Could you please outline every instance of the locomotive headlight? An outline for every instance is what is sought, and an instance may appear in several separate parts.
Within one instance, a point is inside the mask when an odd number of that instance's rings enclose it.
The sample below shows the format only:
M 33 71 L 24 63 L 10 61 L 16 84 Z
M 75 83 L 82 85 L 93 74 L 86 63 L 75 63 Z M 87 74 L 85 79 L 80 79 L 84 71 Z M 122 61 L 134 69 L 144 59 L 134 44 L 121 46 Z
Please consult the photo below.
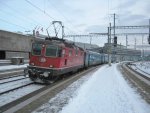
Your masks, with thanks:
M 32 66 L 34 66 L 34 63 L 31 63 Z
M 48 66 L 51 68 L 54 66 L 52 65 Z
M 42 45 L 43 49 L 45 46 L 46 45 Z
M 48 77 L 49 76 L 49 72 L 44 72 L 43 75 L 44 77 Z

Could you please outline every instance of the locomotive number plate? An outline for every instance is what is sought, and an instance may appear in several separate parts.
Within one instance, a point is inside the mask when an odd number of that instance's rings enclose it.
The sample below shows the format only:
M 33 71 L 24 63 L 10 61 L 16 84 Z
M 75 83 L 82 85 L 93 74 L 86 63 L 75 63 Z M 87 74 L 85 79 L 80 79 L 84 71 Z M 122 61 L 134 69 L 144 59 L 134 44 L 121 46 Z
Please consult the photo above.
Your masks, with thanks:
M 41 59 L 40 57 L 40 62 L 46 62 L 46 59 L 42 57 Z

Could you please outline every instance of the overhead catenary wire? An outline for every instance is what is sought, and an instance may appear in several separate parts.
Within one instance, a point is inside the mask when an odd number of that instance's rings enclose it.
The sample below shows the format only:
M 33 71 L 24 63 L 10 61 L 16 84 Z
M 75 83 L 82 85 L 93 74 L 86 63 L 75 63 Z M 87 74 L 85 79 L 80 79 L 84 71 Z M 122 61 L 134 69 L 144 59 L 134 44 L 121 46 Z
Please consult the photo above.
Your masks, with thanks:
M 16 19 L 17 17 L 17 21 L 18 23 L 24 21 L 25 21 L 25 19 L 15 16 L 17 15 L 12 15 L 11 13 L 3 11 L 4 10 L 0 10 L 0 12 L 4 13 L 5 14 L 11 15 L 12 16 Z M 9 22 L 8 20 L 5 21 Z M 10 22 L 10 23 L 11 23 L 12 22 Z
M 55 7 L 55 11 L 56 9 L 58 13 L 62 15 L 62 16 L 68 23 L 69 24 L 73 27 L 75 26 L 69 21 L 71 19 L 67 19 L 69 18 L 65 16 L 62 12 L 63 11 L 61 11 L 49 0 L 48 1 L 51 5 L 54 9 Z M 82 32 L 83 31 L 77 30 L 78 32 Z M 70 28 L 69 27 L 69 29 L 70 29 Z
M 24 0 L 33 7 L 37 9 L 39 9 L 37 10 L 43 13 L 47 16 L 53 20 L 55 20 L 55 18 L 50 15 L 44 10 L 43 10 L 37 6 L 33 4 L 33 3 L 28 0 Z M 42 26 L 41 23 L 38 22 L 28 17 L 26 17 L 30 19 L 22 18 L 24 17 L 19 15 L 13 14 L 11 12 L 11 16 L 12 14 L 17 20 L 18 18 L 20 22 L 20 20 L 25 21 L 27 22 L 29 20 L 33 21 L 33 23 L 34 24 L 37 26 L 38 25 L 34 23 L 35 22 L 39 24 L 41 25 L 39 26 Z M 30 28 L 27 28 L 18 24 L 16 24 L 12 22 L 6 21 L 8 20 L 0 19 L 2 21 L 8 24 L 9 24 L 19 27 L 23 29 L 27 29 L 26 30 Z M 9 5 L 8 5 L 4 2 L 0 2 L 4 4 L 2 5 L 4 5 L 8 8 L 12 10 L 10 11 L 17 12 L 17 14 L 20 14 L 20 11 L 17 10 Z M 65 25 L 65 29 L 75 34 L 76 34 L 73 30 L 66 26 Z M 68 18 L 65 18 L 64 14 L 63 16 L 66 20 Z M 5 10 L 4 13 L 6 13 L 6 12 Z M 10 14 L 10 12 L 7 12 L 8 13 Z M 1 11 L 2 13 L 2 10 Z
M 26 28 L 20 25 L 12 23 L 12 22 L 7 21 L 0 18 L 0 20 L 6 23 L 19 27 L 26 30 L 29 28 Z
M 53 20 L 55 20 L 55 18 L 54 18 L 45 11 L 40 8 L 28 0 L 25 0 L 25 1 L 34 7 L 38 10 L 46 15 Z
M 55 18 L 50 15 L 44 10 L 43 10 L 28 0 L 25 0 L 26 2 L 41 12 L 47 16 L 53 20 L 51 21 L 57 20 Z M 73 31 L 69 29 L 71 28 L 67 28 L 68 30 Z M 66 26 L 64 27 L 66 28 Z
M 37 9 L 37 10 L 41 12 L 53 20 L 57 20 L 54 18 L 50 15 L 44 10 L 43 10 L 37 6 L 33 4 L 33 3 L 28 0 L 24 0 L 33 7 Z M 8 5 L 6 4 L 4 5 L 11 9 L 15 12 L 17 12 L 15 11 L 19 12 Z M 71 31 L 69 27 L 68 30 L 72 32 L 72 29 Z M 6 23 L 12 23 L 10 22 L 6 21 L 8 22 Z M 33 20 L 34 21 L 35 23 L 35 20 Z M 36 22 L 37 22 L 38 21 L 36 21 Z M 39 24 L 39 23 L 38 22 L 38 24 Z M 40 24 L 40 26 L 41 26 L 41 25 Z
M 21 12 L 23 10 L 18 10 L 12 7 L 4 2 L 0 2 L 12 11 L 20 15 L 16 17 L 18 18 L 16 19 L 20 18 L 21 20 L 25 20 L 27 23 L 27 21 L 30 22 L 32 21 L 32 24 L 38 25 L 36 24 L 43 25 L 36 20 L 30 17 L 24 16 L 23 16 Z M 10 14 L 13 15 L 15 14 Z M 2 13 L 2 10 L 1 11 Z
M 19 12 L 23 10 L 18 10 L 11 6 L 7 4 L 5 3 L 7 2 L 4 2 L 0 1 L 0 3 L 1 3 L 6 7 L 9 9 L 11 9 L 6 11 L 2 9 L 1 11 L 0 9 L 0 13 L 1 12 L 4 14 L 10 15 L 16 18 L 14 19 L 17 19 L 17 24 L 13 22 L 11 22 L 7 20 L 1 19 L 1 21 L 6 22 L 4 23 L 10 24 L 14 26 L 16 26 L 23 29 L 27 30 L 28 32 L 32 32 L 32 29 L 36 27 L 34 26 L 40 26 L 38 25 L 43 26 L 42 24 L 35 20 L 32 19 L 34 18 L 29 18 L 31 17 L 20 15 L 23 13 Z M 28 24 L 28 27 L 26 27 L 19 25 L 18 21 L 19 22 L 23 22 L 26 23 L 27 26 Z M 30 23 L 32 25 L 29 26 Z M 25 30 L 24 32 L 26 32 Z M 16 13 L 13 13 L 14 12 Z

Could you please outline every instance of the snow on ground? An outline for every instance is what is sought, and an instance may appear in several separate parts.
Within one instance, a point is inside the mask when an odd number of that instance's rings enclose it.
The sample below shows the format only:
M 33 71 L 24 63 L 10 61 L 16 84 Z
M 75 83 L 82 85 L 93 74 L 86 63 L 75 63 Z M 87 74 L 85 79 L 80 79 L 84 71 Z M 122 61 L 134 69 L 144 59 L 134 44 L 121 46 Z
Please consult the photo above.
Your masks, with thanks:
M 70 87 L 79 86 L 73 90 L 67 90 L 68 88 L 63 91 L 59 94 L 41 107 L 34 112 L 46 113 L 53 112 L 51 113 L 56 113 L 61 109 L 62 109 L 61 113 L 150 113 L 150 105 L 145 102 L 141 97 L 135 90 L 136 89 L 131 88 L 127 81 L 123 78 L 122 74 L 117 70 L 117 64 L 113 64 L 111 67 L 107 66 L 104 66 L 97 71 L 91 76 L 82 85 L 78 85 L 78 81 L 76 85 L 71 84 L 73 85 L 69 86 Z M 65 101 L 63 104 L 65 103 L 66 107 L 61 108 L 62 101 L 66 98 L 67 98 L 70 97 L 69 101 Z M 73 92 L 71 96 L 65 97 L 67 96 L 65 94 Z M 53 106 L 53 102 L 56 98 L 57 100 L 55 106 Z M 59 110 L 54 110 L 58 108 L 60 106 Z M 60 94 L 64 92 L 62 95 Z
M 150 61 L 146 61 L 144 62 L 139 62 L 133 63 L 137 66 L 136 67 L 145 72 L 149 74 L 150 74 Z
M 18 69 L 25 68 L 29 65 L 27 64 L 23 64 L 25 65 L 12 65 L 4 66 L 0 66 L 0 71 L 9 70 L 14 69 Z
M 105 66 L 101 68 L 93 75 L 91 79 L 84 84 L 77 92 L 77 96 L 70 100 L 69 104 L 65 107 L 63 109 L 61 112 L 62 113 L 150 113 L 150 105 L 146 104 L 136 92 L 130 87 L 121 74 L 117 69 L 117 65 L 115 64 L 114 63 L 111 67 Z
M 130 64 L 132 65 L 129 65 L 131 68 L 145 76 L 149 77 L 150 79 L 150 61 L 145 61 L 141 62 L 135 62 Z
M 14 91 L 12 91 L 6 94 L 1 95 L 0 98 L 0 107 L 11 102 L 24 96 L 30 93 L 43 87 L 45 87 L 41 85 L 37 85 L 33 84 L 34 85 L 27 86 L 20 89 L 18 89 Z
M 3 84 L 0 85 L 0 93 L 13 89 L 17 87 L 18 87 L 28 84 L 32 83 L 33 81 L 32 82 L 29 78 L 25 78 L 27 79 L 20 80 L 13 82 L 11 82 Z
M 69 99 L 74 97 L 76 95 L 75 91 L 86 81 L 88 80 L 91 74 L 90 72 L 89 74 L 86 75 L 88 76 L 84 76 L 78 80 L 73 83 L 65 89 L 58 94 L 47 103 L 46 103 L 36 110 L 35 109 L 34 113 L 58 113 L 61 109 L 62 111 L 62 107 L 63 107 L 68 103 Z
M 18 77 L 14 77 L 6 79 L 0 79 L 0 84 L 2 84 L 2 83 L 11 81 L 21 79 L 25 78 L 25 76 L 16 76 Z

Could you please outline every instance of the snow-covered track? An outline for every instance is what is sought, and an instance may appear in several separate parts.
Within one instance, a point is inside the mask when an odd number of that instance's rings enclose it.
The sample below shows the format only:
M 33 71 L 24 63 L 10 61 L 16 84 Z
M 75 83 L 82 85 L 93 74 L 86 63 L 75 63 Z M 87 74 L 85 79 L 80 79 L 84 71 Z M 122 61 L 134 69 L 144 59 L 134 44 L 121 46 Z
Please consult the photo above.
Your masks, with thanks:
M 24 71 L 23 69 L 18 69 L 20 70 L 10 70 L 0 71 L 0 79 L 6 78 L 12 76 L 13 76 L 16 75 L 14 76 L 19 75 L 23 75 Z
M 18 76 L 18 77 L 6 79 L 0 81 L 2 84 L 0 84 L 0 95 L 7 93 L 11 91 L 13 91 L 20 88 L 27 86 L 34 83 L 33 81 L 32 81 L 28 78 L 23 77 L 25 76 Z M 22 80 L 17 80 L 18 78 L 19 79 L 20 79 Z M 20 78 L 24 78 L 26 79 L 23 79 Z M 6 82 L 8 83 L 3 83 Z M 10 81 L 12 82 L 9 82 Z
M 10 89 L 3 92 L 0 92 L 0 95 L 5 94 L 7 93 L 18 89 L 21 88 L 28 86 L 34 83 L 35 82 L 33 82 L 23 85 L 21 85 L 21 86 Z
M 33 104 L 34 105 L 29 107 L 32 109 L 33 109 L 41 104 L 49 98 L 51 98 L 59 92 L 70 84 L 74 81 L 75 81 L 81 77 L 82 76 L 86 75 L 86 73 L 88 73 L 92 71 L 94 72 L 94 70 L 98 67 L 93 67 L 89 69 L 79 73 L 73 74 L 75 76 L 66 76 L 66 77 L 55 82 L 51 84 L 41 88 L 38 90 L 31 92 L 33 93 L 28 94 L 23 97 L 22 97 L 19 99 L 7 104 L 8 105 L 1 106 L 0 109 L 1 109 L 0 112 L 2 112 L 6 113 L 11 111 L 12 112 L 16 112 L 16 111 L 20 112 L 19 110 L 23 109 L 27 109 L 24 107 L 28 107 L 29 104 L 34 102 L 38 104 Z M 42 99 L 40 103 L 39 101 L 38 103 L 36 101 L 40 100 L 38 99 Z
M 138 72 L 134 69 L 133 69 L 129 66 L 126 64 L 122 64 L 122 66 L 121 66 L 123 71 L 122 71 L 124 74 L 126 79 L 129 80 L 133 87 L 136 87 L 137 90 L 145 100 L 149 103 L 150 103 L 150 80 L 147 76 L 143 76 L 142 74 Z
M 14 76 L 9 76 L 0 78 L 0 80 L 2 80 L 12 78 L 20 76 L 23 76 L 21 75 L 12 75 Z
M 45 85 L 37 84 L 32 84 L 27 86 L 26 86 L 15 90 L 4 94 L 0 95 L 0 101 L 1 99 L 0 104 L 0 113 L 1 111 L 1 110 L 3 107 L 6 108 L 10 106 L 11 105 L 13 105 L 17 103 L 19 99 L 20 101 L 24 100 L 22 98 L 29 96 L 30 97 L 29 95 L 32 95 L 32 93 L 37 91 L 43 88 L 44 86 L 45 88 Z
M 140 72 L 137 71 L 133 69 L 128 65 L 126 64 L 127 69 L 128 68 L 139 75 L 141 78 L 145 79 L 150 82 L 150 77 L 140 73 Z M 141 69 L 139 69 L 135 66 L 139 71 Z M 147 73 L 146 73 L 146 74 L 150 75 Z
M 149 76 L 146 77 L 150 78 L 150 76 L 150 74 L 142 70 L 136 66 L 135 66 L 137 69 L 146 74 L 149 75 Z
M 23 76 L 17 79 L 12 79 L 12 80 L 5 80 L 5 81 L 4 80 L 0 80 L 0 84 L 5 84 L 5 83 L 15 82 L 15 81 L 23 80 L 23 79 L 26 79 L 30 77 L 23 77 Z M 18 76 L 17 76 L 18 77 Z M 9 79 L 10 79 L 10 78 Z M 3 82 L 4 81 L 4 82 Z

